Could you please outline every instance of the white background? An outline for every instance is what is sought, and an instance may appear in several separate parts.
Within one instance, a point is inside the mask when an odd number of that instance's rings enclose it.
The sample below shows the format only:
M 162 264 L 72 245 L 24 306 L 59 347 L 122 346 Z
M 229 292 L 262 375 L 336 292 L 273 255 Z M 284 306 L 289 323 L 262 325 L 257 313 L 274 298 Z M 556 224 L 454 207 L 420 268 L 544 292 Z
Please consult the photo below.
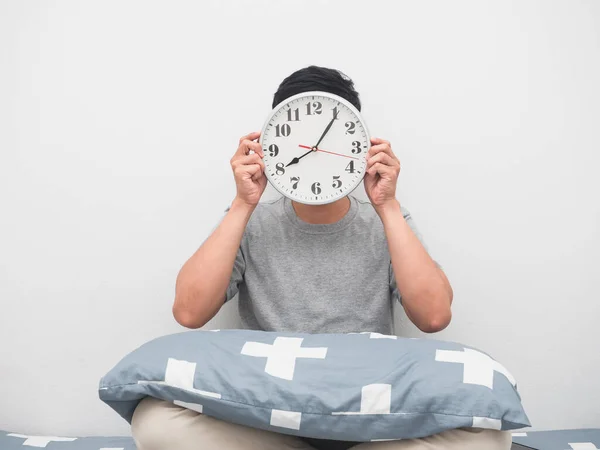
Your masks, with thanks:
M 590 1 L 350 1 L 240 2 L 68 1 L 26 2 L 1 0 L 0 15 L 0 429 L 39 434 L 129 434 L 128 425 L 97 398 L 98 380 L 127 352 L 151 338 L 181 330 L 171 315 L 175 278 L 180 267 L 212 229 L 236 192 L 228 162 L 241 135 L 261 128 L 280 80 L 309 63 L 338 68 L 353 78 L 362 97 L 364 116 L 373 135 L 389 139 L 403 166 L 397 195 L 419 224 L 433 256 L 443 265 L 455 289 L 454 320 L 447 330 L 431 337 L 475 345 L 501 361 L 517 378 L 525 407 L 536 429 L 598 426 L 600 422 L 600 293 L 600 199 L 600 2 Z M 236 304 L 228 304 L 210 326 L 236 326 Z M 419 335 L 400 313 L 398 331 L 401 335 Z

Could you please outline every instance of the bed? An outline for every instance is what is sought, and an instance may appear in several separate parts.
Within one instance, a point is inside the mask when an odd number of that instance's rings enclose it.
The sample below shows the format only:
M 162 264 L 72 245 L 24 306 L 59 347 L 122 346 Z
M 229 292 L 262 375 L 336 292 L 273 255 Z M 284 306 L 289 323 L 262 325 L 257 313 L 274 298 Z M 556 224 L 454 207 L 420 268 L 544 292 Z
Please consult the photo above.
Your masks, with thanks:
M 137 450 L 132 437 L 71 437 L 49 436 L 37 436 L 5 431 L 0 430 L 0 450 L 22 450 L 40 448 L 44 448 L 48 450 Z

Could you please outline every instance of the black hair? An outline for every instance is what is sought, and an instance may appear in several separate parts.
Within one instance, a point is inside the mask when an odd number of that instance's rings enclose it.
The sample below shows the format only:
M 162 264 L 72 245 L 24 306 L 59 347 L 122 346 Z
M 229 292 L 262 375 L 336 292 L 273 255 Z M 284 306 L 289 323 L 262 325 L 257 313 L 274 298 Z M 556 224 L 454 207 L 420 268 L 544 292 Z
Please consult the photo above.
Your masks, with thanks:
M 282 81 L 274 95 L 272 107 L 274 107 L 291 96 L 304 92 L 313 91 L 322 91 L 337 95 L 347 100 L 360 111 L 361 105 L 358 92 L 354 89 L 354 85 L 353 81 L 339 70 L 311 65 L 296 71 L 287 77 Z

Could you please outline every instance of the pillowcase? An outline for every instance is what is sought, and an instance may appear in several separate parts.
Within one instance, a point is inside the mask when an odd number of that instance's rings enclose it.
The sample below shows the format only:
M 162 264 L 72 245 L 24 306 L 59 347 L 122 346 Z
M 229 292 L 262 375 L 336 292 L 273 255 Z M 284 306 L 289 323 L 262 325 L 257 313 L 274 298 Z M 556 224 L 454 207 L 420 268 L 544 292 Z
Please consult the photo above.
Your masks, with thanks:
M 426 339 L 404 338 L 373 333 L 327 334 L 282 333 L 246 330 L 194 330 L 153 339 L 127 355 L 100 380 L 99 397 L 130 423 L 136 406 L 146 395 L 162 399 L 222 420 L 281 433 L 324 439 L 360 441 L 418 438 L 461 427 L 472 427 L 510 430 L 530 426 L 513 377 L 502 365 L 483 352 L 457 343 Z

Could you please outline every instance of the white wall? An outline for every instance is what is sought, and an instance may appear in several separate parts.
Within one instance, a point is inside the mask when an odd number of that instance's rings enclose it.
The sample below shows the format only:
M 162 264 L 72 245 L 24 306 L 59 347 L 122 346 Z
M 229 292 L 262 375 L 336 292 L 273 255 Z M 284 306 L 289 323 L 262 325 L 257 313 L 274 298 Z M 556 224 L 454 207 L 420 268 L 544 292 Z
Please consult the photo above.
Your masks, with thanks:
M 341 69 L 353 77 L 364 101 L 364 115 L 373 134 L 389 139 L 403 164 L 398 198 L 413 212 L 434 256 L 443 264 L 455 289 L 454 322 L 436 337 L 478 346 L 502 361 L 517 378 L 524 404 L 536 429 L 600 425 L 600 296 L 598 289 L 600 262 L 600 154 L 600 3 L 591 1 L 425 1 L 201 2 L 183 1 L 27 2 L 1 0 L 0 5 L 0 383 L 0 428 L 29 433 L 88 434 L 128 434 L 127 424 L 96 398 L 98 381 L 125 353 L 153 337 L 182 330 L 170 317 L 175 277 L 182 263 L 206 237 L 235 193 L 229 162 L 239 136 L 261 128 L 278 83 L 292 71 L 312 63 Z M 210 326 L 236 326 L 235 304 L 229 304 Z M 398 331 L 406 336 L 418 334 L 401 314 Z

